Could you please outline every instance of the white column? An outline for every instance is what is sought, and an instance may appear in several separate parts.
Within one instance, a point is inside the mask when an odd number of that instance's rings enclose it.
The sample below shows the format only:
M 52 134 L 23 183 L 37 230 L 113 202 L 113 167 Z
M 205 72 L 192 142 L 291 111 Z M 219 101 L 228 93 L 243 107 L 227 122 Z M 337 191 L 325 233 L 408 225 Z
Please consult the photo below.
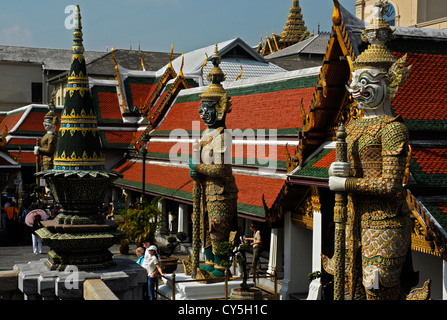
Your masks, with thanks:
M 314 209 L 313 214 L 313 224 L 312 247 L 312 272 L 321 271 L 321 249 L 322 239 L 321 235 L 322 227 L 322 216 L 320 211 L 315 211 Z M 313 280 L 310 284 L 309 288 L 309 292 L 307 300 L 321 300 L 321 277 Z
M 442 298 L 443 300 L 447 300 L 447 262 L 443 260 L 443 267 L 442 280 L 443 278 L 442 285 Z
M 283 268 L 283 229 L 281 228 L 272 228 L 271 233 L 270 245 L 269 260 L 267 273 L 272 274 L 276 271 L 277 276 L 282 277 L 284 269 Z
M 186 241 L 189 241 L 187 240 L 191 238 L 190 237 L 188 225 L 188 205 L 186 204 L 181 204 L 180 202 L 178 212 L 178 232 L 182 232 L 186 233 L 188 238 L 187 239 Z
M 280 300 L 287 300 L 290 292 L 289 289 L 289 285 L 291 286 L 293 274 L 292 276 L 292 256 L 293 252 L 291 244 L 292 240 L 292 231 L 291 212 L 287 211 L 284 217 L 284 276 L 282 282 L 282 286 L 280 292 Z
M 312 265 L 312 248 L 311 244 L 312 238 L 312 231 L 306 229 L 302 227 L 295 226 L 292 222 L 291 217 L 291 212 L 287 211 L 284 217 L 284 277 L 282 281 L 282 287 L 280 293 L 280 299 L 283 300 L 289 299 L 289 294 L 295 294 L 304 295 L 308 293 L 309 286 L 308 275 L 311 271 Z

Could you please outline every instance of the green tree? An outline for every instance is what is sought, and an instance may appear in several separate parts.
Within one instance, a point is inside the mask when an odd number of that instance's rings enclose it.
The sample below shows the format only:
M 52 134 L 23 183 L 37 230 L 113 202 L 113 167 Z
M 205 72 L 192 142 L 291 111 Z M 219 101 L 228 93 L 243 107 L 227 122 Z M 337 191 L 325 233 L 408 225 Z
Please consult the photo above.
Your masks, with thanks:
M 126 210 L 120 212 L 123 218 L 123 223 L 117 228 L 120 230 L 125 232 L 125 238 L 131 241 L 135 241 L 136 245 L 141 246 L 142 239 L 149 238 L 151 243 L 155 243 L 155 234 L 161 224 L 161 218 L 163 213 L 158 209 L 158 204 L 162 197 L 154 197 L 150 203 L 146 202 L 138 202 Z

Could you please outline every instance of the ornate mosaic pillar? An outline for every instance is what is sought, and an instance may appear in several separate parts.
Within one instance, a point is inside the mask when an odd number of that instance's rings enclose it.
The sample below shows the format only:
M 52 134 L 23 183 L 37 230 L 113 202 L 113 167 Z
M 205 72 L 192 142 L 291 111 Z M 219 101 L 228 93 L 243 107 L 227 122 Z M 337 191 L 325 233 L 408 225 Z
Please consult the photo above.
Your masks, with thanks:
M 105 170 L 105 159 L 102 151 L 99 131 L 91 97 L 85 63 L 80 11 L 78 6 L 75 13 L 74 40 L 72 51 L 72 58 L 68 84 L 55 155 L 53 169 L 40 172 L 36 174 L 46 179 L 56 200 L 61 206 L 61 213 L 53 220 L 43 222 L 45 228 L 39 229 L 38 234 L 51 249 L 48 255 L 47 265 L 52 269 L 64 270 L 67 265 L 75 265 L 81 270 L 103 269 L 113 265 L 112 255 L 108 248 L 120 240 L 122 232 L 117 230 L 117 223 L 106 219 L 98 212 L 103 204 L 105 193 L 112 181 L 119 177 L 118 173 Z

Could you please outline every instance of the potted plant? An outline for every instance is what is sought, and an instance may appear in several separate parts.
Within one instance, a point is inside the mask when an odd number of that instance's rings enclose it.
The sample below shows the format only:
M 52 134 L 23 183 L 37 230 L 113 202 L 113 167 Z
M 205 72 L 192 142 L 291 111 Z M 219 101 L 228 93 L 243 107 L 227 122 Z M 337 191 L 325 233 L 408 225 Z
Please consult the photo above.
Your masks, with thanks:
M 167 246 L 169 250 L 167 254 L 167 255 L 162 256 L 160 257 L 161 267 L 164 273 L 171 273 L 175 271 L 177 267 L 177 264 L 178 258 L 172 256 L 177 246 L 184 241 L 187 237 L 186 233 L 182 232 L 178 232 L 175 236 L 171 236 L 167 238 L 168 243 Z
M 233 243 L 227 241 L 223 241 L 218 244 L 215 251 L 215 264 L 224 268 L 229 268 L 230 266 L 230 260 L 231 254 L 233 250 Z
M 141 242 L 145 237 L 150 239 L 151 243 L 155 243 L 155 234 L 161 223 L 160 224 L 161 219 L 159 218 L 162 214 L 158 207 L 158 203 L 161 199 L 161 197 L 155 197 L 150 203 L 146 202 L 138 202 L 126 210 L 122 210 L 118 213 L 122 216 L 122 222 L 119 226 L 118 229 L 125 232 L 125 238 L 128 242 L 135 241 L 137 247 L 141 246 Z

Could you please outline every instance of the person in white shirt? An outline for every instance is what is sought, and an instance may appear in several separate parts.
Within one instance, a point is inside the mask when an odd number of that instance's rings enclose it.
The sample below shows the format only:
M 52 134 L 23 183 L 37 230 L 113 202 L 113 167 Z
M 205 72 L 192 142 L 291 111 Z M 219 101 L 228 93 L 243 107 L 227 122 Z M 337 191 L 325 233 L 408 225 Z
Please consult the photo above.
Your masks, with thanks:
M 148 248 L 151 246 L 149 239 L 148 240 L 147 238 L 142 240 L 142 245 L 145 249 L 144 258 L 142 264 L 141 264 L 143 268 L 147 269 L 149 256 Z
M 253 248 L 253 256 L 252 269 L 251 274 L 253 274 L 256 272 L 256 268 L 260 260 L 260 254 L 262 250 L 262 244 L 261 233 L 259 229 L 253 224 L 251 224 L 250 228 L 251 230 L 254 234 L 253 238 L 245 238 L 245 240 L 247 240 L 254 241 L 250 244 Z
M 147 268 L 148 278 L 148 292 L 149 300 L 156 300 L 155 291 L 155 286 L 157 279 L 157 272 L 158 272 L 163 276 L 165 276 L 161 268 L 160 263 L 157 252 L 157 247 L 153 245 L 152 245 L 147 248 L 146 252 L 148 252 Z

